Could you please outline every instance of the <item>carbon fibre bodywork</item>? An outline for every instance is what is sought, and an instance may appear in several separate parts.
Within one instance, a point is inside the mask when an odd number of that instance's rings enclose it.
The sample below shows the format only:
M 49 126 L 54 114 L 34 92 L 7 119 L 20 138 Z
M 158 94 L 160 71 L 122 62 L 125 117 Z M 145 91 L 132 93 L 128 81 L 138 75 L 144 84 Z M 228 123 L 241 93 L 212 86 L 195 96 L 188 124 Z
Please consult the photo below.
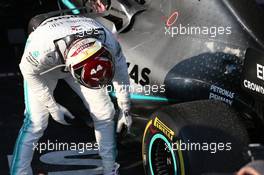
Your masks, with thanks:
M 164 84 L 166 88 L 165 93 L 153 93 L 150 95 L 167 98 L 169 102 L 183 102 L 203 99 L 214 98 L 210 93 L 216 93 L 217 96 L 223 96 L 219 99 L 227 102 L 241 109 L 245 107 L 253 111 L 255 101 L 253 97 L 241 89 L 241 81 L 243 62 L 247 48 L 254 48 L 259 50 L 263 50 L 263 46 L 264 36 L 262 31 L 264 26 L 261 22 L 263 15 L 263 11 L 256 5 L 255 1 L 209 0 L 205 1 L 191 0 L 172 0 L 168 1 L 156 0 L 154 1 L 147 1 L 145 5 L 146 10 L 140 13 L 136 14 L 130 28 L 125 32 L 120 33 L 118 37 L 122 46 L 126 57 L 129 63 L 129 71 L 132 76 L 131 82 L 136 84 L 147 85 L 139 82 L 140 78 L 145 83 L 143 68 L 151 70 L 147 75 L 147 84 L 154 85 L 159 85 Z M 180 30 L 180 26 L 191 30 L 191 27 L 198 27 L 202 28 L 219 27 L 229 28 L 231 32 L 228 34 L 218 34 L 215 36 L 201 33 L 195 34 L 175 34 L 175 29 Z M 178 14 L 175 18 L 175 23 L 171 26 L 166 26 L 167 19 L 175 12 Z M 226 92 L 233 93 L 232 97 L 224 95 L 214 90 L 215 86 Z M 136 64 L 138 71 L 138 77 L 135 81 L 134 68 Z M 139 101 L 134 97 L 135 102 L 142 103 L 143 97 Z M 157 100 L 149 100 L 157 102 Z

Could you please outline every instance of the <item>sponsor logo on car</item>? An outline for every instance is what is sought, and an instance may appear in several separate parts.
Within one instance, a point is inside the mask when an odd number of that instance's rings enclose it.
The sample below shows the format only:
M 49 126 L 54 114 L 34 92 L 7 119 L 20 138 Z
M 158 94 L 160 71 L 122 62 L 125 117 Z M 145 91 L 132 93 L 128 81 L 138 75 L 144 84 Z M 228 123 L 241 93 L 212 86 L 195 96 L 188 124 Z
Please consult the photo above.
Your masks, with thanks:
M 260 51 L 253 49 L 247 49 L 245 57 L 243 72 L 243 78 L 241 82 L 242 86 L 243 89 L 249 92 L 253 95 L 259 98 L 259 97 L 263 98 L 264 92 L 264 58 L 264 53 Z
M 209 98 L 210 99 L 219 100 L 224 102 L 230 105 L 232 105 L 235 94 L 235 93 L 226 89 L 224 89 L 215 85 L 211 85 L 210 89 Z
M 167 126 L 157 117 L 154 119 L 154 126 L 164 133 L 168 138 L 172 141 L 175 134 L 173 130 L 172 130 Z

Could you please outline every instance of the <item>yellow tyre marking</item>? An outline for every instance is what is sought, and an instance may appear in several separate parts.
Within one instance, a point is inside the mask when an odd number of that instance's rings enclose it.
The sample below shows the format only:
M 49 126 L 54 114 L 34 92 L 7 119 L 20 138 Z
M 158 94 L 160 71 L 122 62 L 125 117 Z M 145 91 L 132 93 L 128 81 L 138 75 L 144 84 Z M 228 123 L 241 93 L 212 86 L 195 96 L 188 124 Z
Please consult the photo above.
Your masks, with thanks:
M 145 129 L 144 132 L 142 142 L 142 158 L 144 157 L 143 153 L 144 155 L 144 146 L 145 136 L 147 132 L 148 129 L 152 123 L 152 120 L 150 120 L 147 124 Z
M 180 161 L 180 163 L 181 175 L 185 175 L 185 169 L 183 156 L 182 151 L 178 149 L 178 153 Z M 142 159 L 144 156 L 144 146 L 145 136 L 147 132 L 148 129 L 152 123 L 152 120 L 150 120 L 147 124 L 145 129 L 144 132 L 142 142 Z M 178 140 L 177 143 L 178 144 L 179 144 Z
M 182 153 L 183 152 L 179 149 L 178 148 L 178 153 L 180 161 L 180 163 L 181 175 L 185 175 L 185 172 L 184 161 Z M 177 143 L 178 144 L 179 144 L 178 140 Z

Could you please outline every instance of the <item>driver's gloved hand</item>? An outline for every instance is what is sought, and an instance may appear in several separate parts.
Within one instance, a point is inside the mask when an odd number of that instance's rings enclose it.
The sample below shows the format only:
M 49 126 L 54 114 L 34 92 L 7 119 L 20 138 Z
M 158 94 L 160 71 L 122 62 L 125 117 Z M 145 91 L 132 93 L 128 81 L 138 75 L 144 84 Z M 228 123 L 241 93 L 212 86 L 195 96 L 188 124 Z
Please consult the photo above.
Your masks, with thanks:
M 59 104 L 58 103 L 58 107 L 57 110 L 55 110 L 51 112 L 50 112 L 53 119 L 59 123 L 65 125 L 70 125 L 70 123 L 66 122 L 65 118 L 66 118 L 74 119 L 76 117 L 70 113 L 65 107 Z
M 118 119 L 116 132 L 119 133 L 120 133 L 123 127 L 126 127 L 127 129 L 127 133 L 130 133 L 130 129 L 132 124 L 132 118 L 129 112 L 129 110 L 125 110 L 125 111 L 121 109 L 120 110 L 120 111 Z

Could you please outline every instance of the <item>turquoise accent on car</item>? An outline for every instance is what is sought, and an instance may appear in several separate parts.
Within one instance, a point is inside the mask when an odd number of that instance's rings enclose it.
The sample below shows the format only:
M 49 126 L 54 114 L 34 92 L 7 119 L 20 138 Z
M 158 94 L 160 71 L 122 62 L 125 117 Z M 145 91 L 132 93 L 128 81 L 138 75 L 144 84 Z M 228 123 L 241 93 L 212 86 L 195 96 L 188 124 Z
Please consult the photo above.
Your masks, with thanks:
M 131 99 L 140 100 L 145 100 L 160 101 L 168 101 L 168 99 L 163 97 L 152 96 L 144 95 L 136 94 L 132 94 L 130 95 Z
M 80 14 L 80 11 L 75 8 L 77 8 L 75 5 L 68 0 L 61 0 L 63 4 L 69 8 L 70 9 L 74 9 L 76 10 L 72 10 L 72 13 L 75 14 Z
M 151 96 L 147 95 L 135 94 L 131 93 L 133 94 L 130 94 L 130 98 L 133 100 L 143 100 L 156 101 L 167 102 L 170 100 L 164 97 Z M 116 94 L 114 92 L 110 92 L 110 95 L 114 97 L 116 97 Z
M 151 155 L 153 144 L 157 139 L 162 139 L 167 145 L 171 153 L 173 160 L 174 171 L 174 175 L 177 175 L 177 167 L 176 160 L 172 147 L 170 143 L 166 137 L 159 133 L 158 133 L 154 135 L 151 140 L 149 145 L 148 156 L 149 163 L 151 174 L 151 175 L 155 175 L 153 170 L 151 158 L 152 157 Z

